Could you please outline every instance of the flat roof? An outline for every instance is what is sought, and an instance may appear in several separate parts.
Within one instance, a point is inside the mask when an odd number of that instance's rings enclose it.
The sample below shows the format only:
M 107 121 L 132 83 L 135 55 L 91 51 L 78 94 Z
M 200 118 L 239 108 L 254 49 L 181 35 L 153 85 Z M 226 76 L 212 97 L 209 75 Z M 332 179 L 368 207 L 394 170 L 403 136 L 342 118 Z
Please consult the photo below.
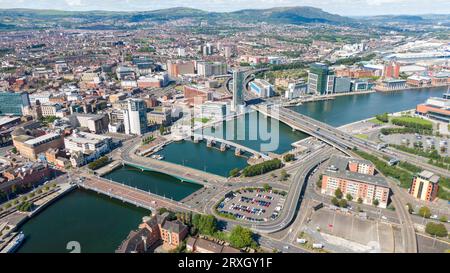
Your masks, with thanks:
M 40 136 L 36 138 L 25 141 L 25 144 L 34 145 L 40 142 L 53 138 L 60 136 L 59 134 L 55 133 L 49 133 L 42 136 Z
M 328 169 L 325 172 L 327 175 L 339 178 L 351 180 L 359 182 L 371 184 L 379 186 L 388 187 L 388 183 L 384 177 L 377 175 L 362 174 L 362 173 L 348 171 L 347 167 L 349 162 L 356 162 L 364 164 L 368 164 L 373 165 L 370 161 L 353 158 L 334 155 L 330 158 L 329 165 L 330 167 L 334 167 L 334 170 Z

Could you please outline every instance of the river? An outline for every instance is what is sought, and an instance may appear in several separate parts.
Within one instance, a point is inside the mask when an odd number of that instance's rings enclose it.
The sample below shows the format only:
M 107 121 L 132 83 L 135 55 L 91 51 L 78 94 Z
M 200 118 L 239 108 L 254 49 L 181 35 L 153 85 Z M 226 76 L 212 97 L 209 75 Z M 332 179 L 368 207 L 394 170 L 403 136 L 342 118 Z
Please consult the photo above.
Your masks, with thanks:
M 66 245 L 69 241 L 80 241 L 82 252 L 113 252 L 131 229 L 135 229 L 143 216 L 149 212 L 99 195 L 81 190 L 77 190 L 59 200 L 23 225 L 22 229 L 28 238 L 18 252 L 67 252 Z M 413 108 L 419 103 L 423 102 L 430 96 L 440 96 L 448 89 L 444 88 L 395 92 L 391 93 L 376 93 L 360 95 L 338 97 L 330 101 L 322 101 L 309 103 L 293 108 L 294 110 L 335 126 L 339 126 L 374 116 L 376 114 L 386 112 L 396 112 Z M 186 144 L 193 146 L 177 152 L 176 144 L 171 152 L 175 156 L 182 158 L 181 154 L 191 152 L 190 159 L 195 161 L 197 151 L 203 155 L 203 159 L 196 163 L 199 168 L 212 158 L 211 151 L 201 148 L 206 144 Z M 131 182 L 136 175 L 154 184 L 155 179 L 172 180 L 155 174 L 143 173 L 137 173 L 133 170 L 133 179 L 126 176 L 131 173 L 120 169 L 118 175 L 127 177 L 125 181 Z M 218 160 L 214 165 L 230 168 L 234 166 L 230 161 L 238 161 L 242 159 L 215 151 L 214 157 L 221 157 L 228 162 Z M 279 146 L 290 147 L 291 142 L 305 137 L 297 134 L 297 137 L 286 137 L 284 142 Z M 158 181 L 156 190 L 158 193 L 170 191 Z M 170 181 L 173 188 L 183 187 L 176 181 Z M 241 160 L 235 166 L 244 166 Z M 181 190 L 181 195 L 176 194 L 178 199 L 183 195 Z M 207 171 L 214 170 L 208 167 Z M 292 133 L 290 129 L 286 129 Z

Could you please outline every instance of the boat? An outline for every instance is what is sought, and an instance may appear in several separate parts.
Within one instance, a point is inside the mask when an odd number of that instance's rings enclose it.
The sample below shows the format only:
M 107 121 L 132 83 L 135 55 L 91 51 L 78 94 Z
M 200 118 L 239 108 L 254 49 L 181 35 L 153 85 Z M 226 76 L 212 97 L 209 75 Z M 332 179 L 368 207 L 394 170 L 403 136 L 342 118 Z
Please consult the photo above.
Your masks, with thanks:
M 18 248 L 23 242 L 25 238 L 25 236 L 22 231 L 17 235 L 16 235 L 14 239 L 9 243 L 9 248 L 7 252 L 7 253 L 11 253 L 15 252 Z
M 164 159 L 164 156 L 160 155 L 152 155 L 151 157 L 154 159 L 160 160 Z

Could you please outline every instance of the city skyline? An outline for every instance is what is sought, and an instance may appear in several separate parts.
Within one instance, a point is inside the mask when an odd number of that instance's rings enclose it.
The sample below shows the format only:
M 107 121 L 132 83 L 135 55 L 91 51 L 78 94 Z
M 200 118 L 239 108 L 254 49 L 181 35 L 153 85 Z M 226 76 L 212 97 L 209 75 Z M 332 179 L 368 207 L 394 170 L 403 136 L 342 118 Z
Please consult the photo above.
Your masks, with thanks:
M 311 0 L 251 0 L 247 1 L 239 0 L 217 0 L 205 2 L 201 1 L 192 1 L 188 2 L 180 0 L 161 1 L 155 0 L 148 1 L 140 0 L 128 0 L 121 2 L 110 0 L 105 0 L 101 1 L 97 0 L 88 1 L 84 0 L 39 0 L 35 1 L 21 0 L 16 1 L 10 0 L 0 0 L 0 9 L 18 8 L 37 9 L 46 9 L 76 11 L 105 10 L 106 11 L 146 11 L 178 7 L 186 7 L 217 12 L 230 12 L 245 9 L 264 9 L 278 7 L 311 6 L 322 9 L 327 12 L 347 16 L 399 15 L 440 14 L 450 14 L 450 7 L 445 0 L 437 0 L 430 3 L 417 0 L 327 0 L 318 2 Z

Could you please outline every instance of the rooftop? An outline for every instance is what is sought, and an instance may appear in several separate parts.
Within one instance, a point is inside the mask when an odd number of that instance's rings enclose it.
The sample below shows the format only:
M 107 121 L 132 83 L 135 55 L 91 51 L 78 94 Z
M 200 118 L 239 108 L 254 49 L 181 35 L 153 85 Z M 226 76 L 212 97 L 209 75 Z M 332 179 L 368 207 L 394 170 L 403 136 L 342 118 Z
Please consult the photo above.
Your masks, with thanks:
M 417 175 L 424 179 L 425 179 L 433 183 L 438 183 L 439 179 L 439 176 L 436 175 L 432 172 L 425 170 L 424 170 Z
M 348 171 L 347 167 L 349 162 L 356 161 L 365 164 L 372 164 L 370 161 L 357 159 L 346 157 L 334 155 L 330 159 L 329 164 L 329 168 L 325 172 L 327 175 L 339 178 L 351 180 L 359 182 L 367 183 L 378 186 L 388 187 L 388 183 L 384 177 L 377 175 L 371 175 Z

